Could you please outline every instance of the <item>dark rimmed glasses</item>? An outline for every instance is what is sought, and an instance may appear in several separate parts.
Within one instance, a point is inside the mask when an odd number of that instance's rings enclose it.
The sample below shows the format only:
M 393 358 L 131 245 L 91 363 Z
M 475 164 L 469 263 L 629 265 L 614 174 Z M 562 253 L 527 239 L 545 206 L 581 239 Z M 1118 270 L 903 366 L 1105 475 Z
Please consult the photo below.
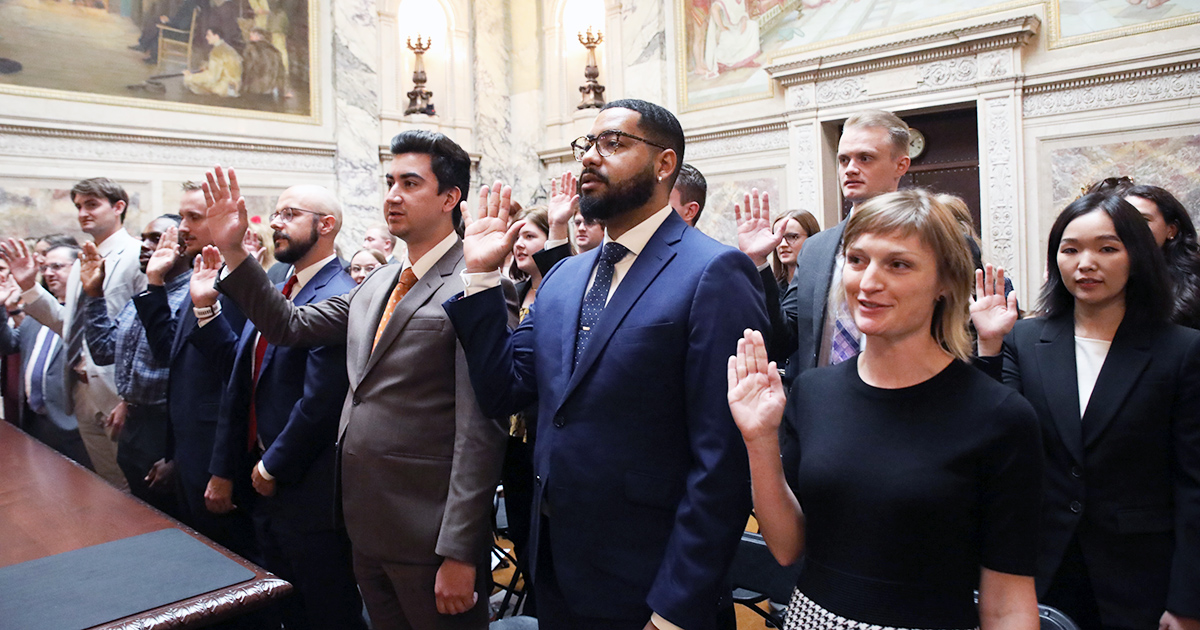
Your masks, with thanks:
M 621 138 L 625 137 L 635 140 L 663 149 L 669 148 L 638 136 L 617 130 L 607 130 L 596 136 L 588 135 L 582 136 L 570 143 L 576 161 L 582 161 L 587 152 L 595 147 L 600 157 L 609 157 L 621 148 Z

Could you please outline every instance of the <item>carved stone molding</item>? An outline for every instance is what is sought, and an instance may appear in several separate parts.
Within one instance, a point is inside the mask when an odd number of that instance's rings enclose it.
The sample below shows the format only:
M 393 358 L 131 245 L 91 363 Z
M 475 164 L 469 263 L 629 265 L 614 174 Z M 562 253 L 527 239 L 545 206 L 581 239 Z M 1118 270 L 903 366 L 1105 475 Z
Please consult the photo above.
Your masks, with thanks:
M 981 73 L 984 79 L 997 79 L 1009 76 L 1014 74 L 1013 60 L 1011 52 L 1003 50 L 998 50 L 981 53 L 978 57 L 978 64 Z
M 1026 87 L 1023 102 L 1023 114 L 1027 118 L 1186 98 L 1200 97 L 1200 61 L 1187 63 L 1043 85 Z
M 972 83 L 978 79 L 978 65 L 975 57 L 961 57 L 936 61 L 931 63 L 919 65 L 917 69 L 920 89 L 929 89 Z
M 816 87 L 816 104 L 821 105 L 826 105 L 834 103 L 848 103 L 856 101 L 863 97 L 867 92 L 863 79 L 857 75 L 829 81 L 819 82 Z
M 788 135 L 786 123 L 772 123 L 766 125 L 700 134 L 686 138 L 685 157 L 689 160 L 741 153 L 748 153 L 788 148 Z
M 1035 16 L 1030 15 L 982 25 L 831 55 L 821 56 L 766 67 L 766 71 L 785 87 L 798 83 L 824 80 L 863 74 L 896 67 L 926 63 L 957 57 L 972 56 L 985 52 L 1022 47 L 1040 31 L 1040 20 Z M 919 49 L 905 54 L 901 51 L 915 49 Z M 938 47 L 931 46 L 940 43 L 946 44 Z
M 207 169 L 215 163 L 250 166 L 261 169 L 312 172 L 330 172 L 334 165 L 334 151 L 329 149 L 215 141 L 109 133 L 63 130 L 0 124 L 0 156 L 38 157 L 73 160 L 89 159 L 108 162 L 127 162 L 195 166 Z
M 796 110 L 806 108 L 812 105 L 815 100 L 815 86 L 811 83 L 791 85 L 785 90 L 785 105 L 788 110 Z
M 812 123 L 804 123 L 793 127 L 792 133 L 793 143 L 793 154 L 796 167 L 794 182 L 799 208 L 808 210 L 819 216 L 819 199 L 818 190 L 819 174 L 816 158 L 818 151 L 815 129 Z
M 1016 209 L 1017 205 L 1016 136 L 1013 123 L 1015 98 L 1011 95 L 987 100 L 984 109 L 984 118 L 986 145 L 988 204 L 987 211 L 990 226 L 988 231 L 992 263 L 1013 270 L 1017 259 L 1017 242 Z

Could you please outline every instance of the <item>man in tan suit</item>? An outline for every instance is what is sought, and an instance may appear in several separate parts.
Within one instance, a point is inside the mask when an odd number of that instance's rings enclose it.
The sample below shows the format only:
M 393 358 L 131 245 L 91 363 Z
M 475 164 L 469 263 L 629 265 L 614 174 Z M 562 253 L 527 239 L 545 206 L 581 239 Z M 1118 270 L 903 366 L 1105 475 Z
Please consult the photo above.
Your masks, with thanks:
M 488 617 L 490 528 L 490 510 L 504 452 L 506 432 L 478 409 L 464 355 L 440 303 L 462 291 L 463 248 L 455 227 L 461 221 L 459 203 L 469 186 L 469 156 L 442 133 L 407 131 L 392 139 L 385 213 L 390 232 L 407 242 L 408 258 L 400 264 L 381 267 L 348 294 L 297 308 L 274 289 L 259 264 L 241 264 L 248 258 L 240 243 L 248 224 L 235 173 L 230 170 L 228 182 L 219 166 L 209 177 L 209 225 L 228 267 L 219 285 L 233 299 L 272 345 L 345 345 L 350 388 L 343 409 L 339 431 L 341 500 L 353 550 L 354 568 L 374 629 L 485 629 Z

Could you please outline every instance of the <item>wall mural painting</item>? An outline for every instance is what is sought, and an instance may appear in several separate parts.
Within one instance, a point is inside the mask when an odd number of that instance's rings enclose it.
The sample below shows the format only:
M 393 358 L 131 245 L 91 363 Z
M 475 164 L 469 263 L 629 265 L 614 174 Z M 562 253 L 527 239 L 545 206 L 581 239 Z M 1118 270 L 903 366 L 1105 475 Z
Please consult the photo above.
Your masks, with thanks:
M 1200 161 L 1200 134 L 1167 138 L 1151 139 L 1061 149 L 1050 152 L 1052 205 L 1055 214 L 1080 195 L 1082 187 L 1108 177 L 1129 176 L 1137 183 L 1159 186 L 1171 192 L 1188 208 L 1194 221 L 1200 222 L 1200 176 L 1195 167 Z
M 208 106 L 311 117 L 313 111 L 310 0 L 0 0 L 0 91 L 44 95 L 43 89 L 69 93 L 69 97 L 104 101 L 108 97 L 130 97 L 163 103 Z
M 1049 46 L 1053 48 L 1200 22 L 1200 0 L 944 0 L 936 3 L 925 0 L 677 0 L 677 34 L 680 84 L 684 111 L 769 97 L 772 93 L 770 78 L 765 70 L 777 57 L 886 34 L 924 27 L 1013 8 L 1044 6 L 1048 21 Z
M 733 205 L 743 203 L 744 195 L 755 188 L 768 194 L 775 208 L 783 199 L 776 177 L 741 179 L 726 179 L 727 176 L 717 175 L 709 178 L 705 207 L 697 226 L 702 232 L 719 241 L 733 247 L 737 247 L 737 228 Z M 780 214 L 781 210 L 772 214 Z
M 70 196 L 71 183 L 59 186 L 30 184 L 26 182 L 0 182 L 0 237 L 4 238 L 20 236 L 41 236 L 54 233 L 68 233 L 81 241 L 87 238 L 79 229 L 76 210 Z M 126 224 L 131 234 L 136 235 L 154 214 L 142 207 L 145 191 L 126 186 L 126 190 L 131 199 L 126 214 Z

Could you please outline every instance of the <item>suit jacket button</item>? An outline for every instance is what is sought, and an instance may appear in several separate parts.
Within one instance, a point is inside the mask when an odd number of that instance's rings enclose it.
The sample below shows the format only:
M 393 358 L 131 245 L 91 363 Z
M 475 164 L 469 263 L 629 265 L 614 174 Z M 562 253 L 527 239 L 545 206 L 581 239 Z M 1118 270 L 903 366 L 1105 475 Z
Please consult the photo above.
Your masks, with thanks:
M 352 406 L 357 406 L 361 404 L 361 399 L 355 396 L 352 400 Z
M 542 482 L 540 475 L 535 475 L 535 484 L 540 485 Z
M 1082 510 L 1082 504 L 1078 501 L 1072 501 L 1069 506 L 1070 510 L 1074 513 L 1079 514 Z
M 553 425 L 560 428 L 564 426 L 565 422 L 565 418 L 560 415 L 554 418 Z
M 1070 471 L 1071 476 L 1078 479 L 1083 477 L 1083 473 L 1082 469 L 1078 466 L 1073 466 Z

